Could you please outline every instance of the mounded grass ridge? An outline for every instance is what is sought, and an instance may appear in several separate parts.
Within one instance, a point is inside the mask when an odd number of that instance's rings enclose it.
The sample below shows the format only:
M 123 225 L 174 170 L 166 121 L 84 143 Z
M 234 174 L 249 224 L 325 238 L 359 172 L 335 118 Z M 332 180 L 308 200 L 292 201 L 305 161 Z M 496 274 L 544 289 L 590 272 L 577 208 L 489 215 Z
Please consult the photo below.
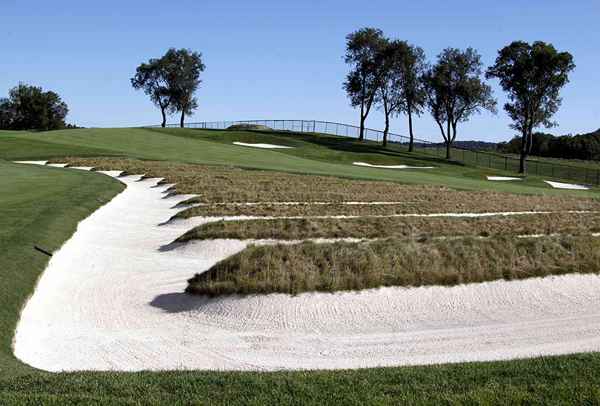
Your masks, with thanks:
M 452 285 L 499 280 L 511 280 L 571 273 L 597 273 L 600 269 L 600 238 L 580 237 L 569 237 L 462 239 L 432 240 L 424 241 L 390 239 L 356 243 L 342 242 L 320 244 L 311 242 L 289 245 L 250 246 L 241 252 L 220 262 L 205 272 L 196 275 L 188 281 L 187 293 L 212 296 L 234 294 L 298 293 L 316 291 L 328 292 L 374 288 L 385 286 L 399 286 L 414 287 L 428 285 Z

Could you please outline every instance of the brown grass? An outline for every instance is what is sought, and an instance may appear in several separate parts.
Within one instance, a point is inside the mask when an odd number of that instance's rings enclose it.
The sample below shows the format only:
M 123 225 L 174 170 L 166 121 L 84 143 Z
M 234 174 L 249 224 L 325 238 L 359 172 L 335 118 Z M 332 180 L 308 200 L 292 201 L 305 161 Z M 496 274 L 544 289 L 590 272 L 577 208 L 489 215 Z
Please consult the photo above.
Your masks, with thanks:
M 271 293 L 276 292 L 294 294 L 310 291 L 324 291 L 328 292 L 394 286 L 452 285 L 503 279 L 508 280 L 571 273 L 597 273 L 600 269 L 600 239 L 585 237 L 546 237 L 530 239 L 505 238 L 416 241 L 409 242 L 393 239 L 356 243 L 315 244 L 307 242 L 295 245 L 253 246 L 219 263 L 207 271 L 191 278 L 186 292 L 204 295 Z
M 61 158 L 75 166 L 93 166 L 99 169 L 120 169 L 132 173 L 142 173 L 154 177 L 164 177 L 168 183 L 177 183 L 176 192 L 201 195 L 196 200 L 210 205 L 186 210 L 179 215 L 186 217 L 216 215 L 271 215 L 280 216 L 344 214 L 349 215 L 381 215 L 403 213 L 462 212 L 517 211 L 541 210 L 546 211 L 581 210 L 600 210 L 600 203 L 597 199 L 563 196 L 519 195 L 486 191 L 459 191 L 437 186 L 409 185 L 387 182 L 353 180 L 334 177 L 291 174 L 279 172 L 165 162 L 115 158 Z M 211 205 L 215 203 L 248 202 L 284 202 L 288 201 L 307 202 L 327 202 L 336 203 L 352 201 L 370 202 L 379 201 L 403 203 L 389 206 L 304 205 L 292 206 L 262 205 L 258 206 L 222 205 Z
M 399 238 L 424 238 L 442 236 L 480 236 L 550 234 L 584 235 L 600 231 L 600 214 L 563 213 L 561 214 L 544 214 L 474 218 L 440 218 L 392 217 L 382 218 L 372 217 L 332 219 L 266 219 L 235 221 L 221 221 L 202 225 L 189 231 L 179 238 L 179 242 L 197 239 L 269 239 L 292 240 L 314 238 L 365 238 L 369 239 L 394 237 Z

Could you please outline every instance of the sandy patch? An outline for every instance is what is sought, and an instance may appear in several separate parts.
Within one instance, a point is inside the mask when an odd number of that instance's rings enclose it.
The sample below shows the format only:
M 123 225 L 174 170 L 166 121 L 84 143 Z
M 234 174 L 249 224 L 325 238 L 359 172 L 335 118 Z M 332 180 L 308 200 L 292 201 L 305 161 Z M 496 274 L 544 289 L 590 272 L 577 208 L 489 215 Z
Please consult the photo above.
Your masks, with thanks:
M 590 188 L 586 186 L 583 185 L 564 183 L 552 181 L 543 181 L 548 184 L 552 187 L 558 189 L 579 190 L 589 190 Z
M 522 180 L 522 178 L 516 177 L 496 176 L 487 176 L 487 180 L 492 181 L 518 181 Z
M 280 145 L 263 143 L 249 143 L 237 142 L 233 142 L 234 145 L 249 147 L 267 149 L 287 149 L 292 148 L 294 147 Z
M 32 366 L 47 370 L 121 370 L 210 369 L 233 370 L 332 369 L 504 359 L 600 350 L 600 277 L 593 275 L 571 275 L 507 282 L 501 281 L 452 287 L 386 288 L 340 293 L 311 293 L 292 296 L 278 294 L 210 299 L 183 294 L 187 279 L 246 247 L 249 242 L 236 240 L 196 241 L 167 249 L 159 248 L 207 219 L 194 218 L 157 226 L 177 212 L 172 204 L 189 196 L 173 196 L 164 200 L 164 187 L 156 186 L 156 179 L 141 179 L 138 175 L 119 178 L 128 186 L 124 191 L 79 224 L 77 231 L 52 258 L 22 313 L 15 336 L 14 349 L 17 357 Z
M 23 164 L 41 165 L 45 165 L 49 162 L 47 161 L 14 161 L 14 163 Z
M 363 162 L 353 162 L 353 165 L 358 166 L 375 168 L 390 169 L 432 169 L 435 167 L 427 166 L 419 166 L 397 165 L 375 165 Z

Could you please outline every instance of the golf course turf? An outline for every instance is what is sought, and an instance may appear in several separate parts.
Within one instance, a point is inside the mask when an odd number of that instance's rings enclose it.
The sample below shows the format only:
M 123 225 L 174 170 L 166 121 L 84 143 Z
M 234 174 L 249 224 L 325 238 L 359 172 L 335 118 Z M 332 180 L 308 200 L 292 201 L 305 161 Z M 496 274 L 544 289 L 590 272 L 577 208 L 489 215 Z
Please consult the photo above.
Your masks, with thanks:
M 179 372 L 101 373 L 91 372 L 51 374 L 35 370 L 19 362 L 12 354 L 11 343 L 20 309 L 49 259 L 33 249 L 34 244 L 54 252 L 73 232 L 78 222 L 119 192 L 122 187 L 118 182 L 98 174 L 13 164 L 9 160 L 42 159 L 69 156 L 116 156 L 210 165 L 230 165 L 247 168 L 350 177 L 366 180 L 387 180 L 404 183 L 444 186 L 465 190 L 491 190 L 505 192 L 598 198 L 598 191 L 581 192 L 559 191 L 545 187 L 541 179 L 533 177 L 519 184 L 486 182 L 483 175 L 490 172 L 436 161 L 436 172 L 396 171 L 355 167 L 343 162 L 364 161 L 375 163 L 393 163 L 395 158 L 376 152 L 332 151 L 320 144 L 307 146 L 306 156 L 299 156 L 303 147 L 274 152 L 233 146 L 226 140 L 212 140 L 222 133 L 194 130 L 107 129 L 103 130 L 73 130 L 45 133 L 4 133 L 0 135 L 0 183 L 0 277 L 2 289 L 0 295 L 0 404 L 43 404 L 112 403 L 117 404 L 192 403 L 230 404 L 234 402 L 252 404 L 320 404 L 335 402 L 350 404 L 377 403 L 540 403 L 553 404 L 576 403 L 597 403 L 600 398 L 600 355 L 595 353 L 502 362 L 471 363 L 423 367 L 381 368 L 348 371 L 310 372 Z M 253 134 L 235 139 L 244 142 L 270 142 Z M 431 163 L 427 157 L 420 161 Z M 348 155 L 344 160 L 336 159 Z

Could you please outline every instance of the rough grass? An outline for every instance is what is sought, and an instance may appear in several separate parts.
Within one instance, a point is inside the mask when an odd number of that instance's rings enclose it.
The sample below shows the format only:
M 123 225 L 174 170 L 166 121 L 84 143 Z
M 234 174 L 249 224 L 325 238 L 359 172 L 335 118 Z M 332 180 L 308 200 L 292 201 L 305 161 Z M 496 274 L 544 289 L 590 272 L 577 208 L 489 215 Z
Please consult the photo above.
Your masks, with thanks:
M 212 222 L 193 228 L 177 239 L 178 243 L 196 239 L 267 239 L 290 240 L 322 238 L 365 238 L 369 239 L 393 237 L 402 238 L 424 238 L 440 236 L 479 236 L 553 234 L 583 235 L 600 232 L 600 214 L 568 213 L 483 217 L 479 218 L 435 217 L 382 217 L 334 218 L 270 219 L 261 219 Z
M 453 285 L 502 279 L 509 280 L 570 273 L 595 273 L 600 271 L 600 238 L 570 237 L 464 239 L 421 241 L 392 239 L 353 243 L 343 242 L 320 244 L 309 242 L 291 245 L 253 246 L 217 264 L 204 273 L 196 274 L 189 282 L 187 289 L 189 293 L 213 296 L 226 294 L 279 293 L 297 294 L 303 292 L 356 290 L 389 286 Z
M 246 131 L 250 130 L 261 131 L 269 131 L 273 130 L 271 128 L 264 125 L 254 124 L 245 124 L 241 123 L 243 124 L 235 124 L 228 127 L 227 130 L 232 131 Z
M 405 185 L 392 182 L 352 180 L 326 176 L 316 176 L 257 170 L 249 170 L 227 167 L 112 158 L 67 158 L 54 160 L 56 162 L 68 162 L 75 166 L 93 166 L 99 169 L 121 169 L 131 173 L 142 173 L 154 177 L 164 177 L 167 183 L 176 183 L 176 192 L 201 195 L 193 201 L 207 204 L 180 212 L 180 217 L 227 215 L 262 215 L 285 216 L 343 215 L 378 215 L 412 213 L 520 211 L 600 210 L 600 200 L 595 198 L 583 198 L 566 195 L 520 195 L 500 192 L 452 190 L 446 187 L 427 185 Z M 395 205 L 370 206 L 366 205 L 347 206 L 334 203 L 355 202 L 400 202 Z M 332 205 L 273 205 L 269 202 L 328 202 Z M 223 203 L 239 203 L 258 202 L 264 204 L 251 206 L 235 204 L 229 205 Z

